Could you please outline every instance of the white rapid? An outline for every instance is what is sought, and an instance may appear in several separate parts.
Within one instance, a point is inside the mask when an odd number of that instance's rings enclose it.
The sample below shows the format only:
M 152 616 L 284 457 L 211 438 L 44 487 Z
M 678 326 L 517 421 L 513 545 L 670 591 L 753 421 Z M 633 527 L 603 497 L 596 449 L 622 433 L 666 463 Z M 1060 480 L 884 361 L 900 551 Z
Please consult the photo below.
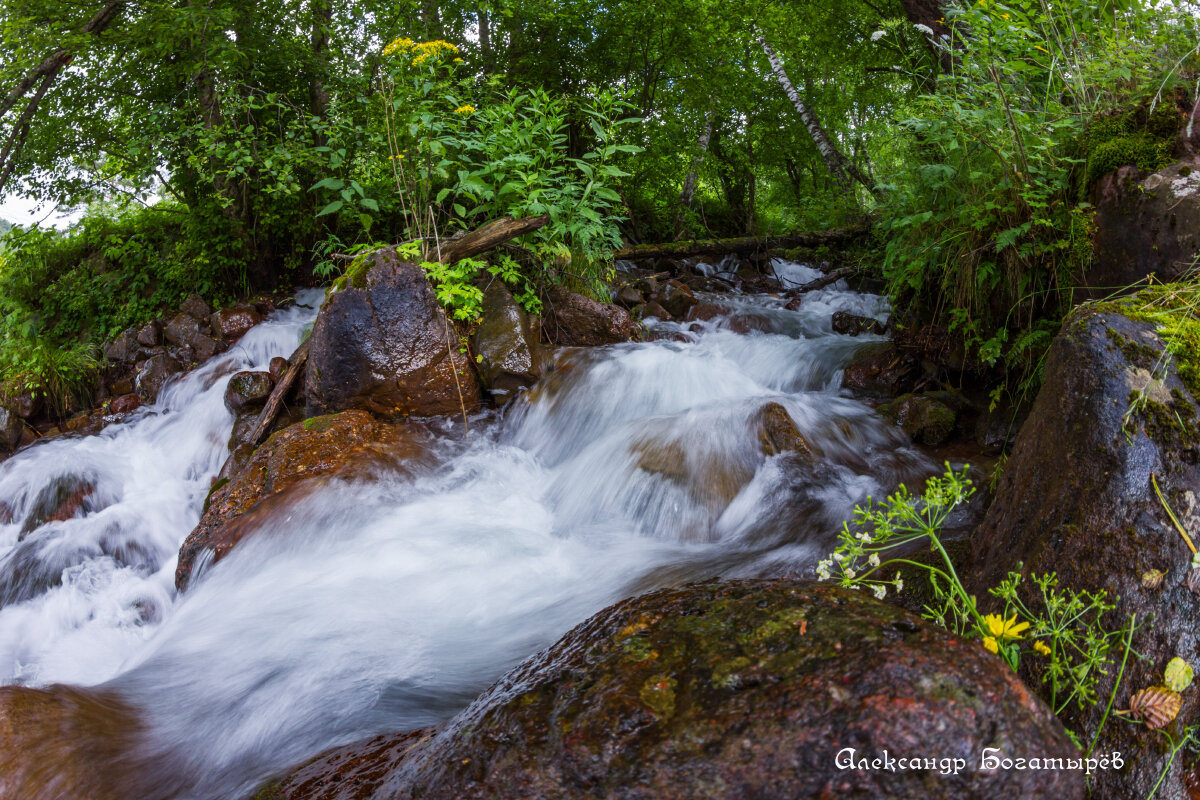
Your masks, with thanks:
M 0 466 L 0 498 L 15 510 L 14 522 L 0 529 L 0 582 L 41 575 L 0 610 L 0 682 L 101 684 L 121 694 L 145 723 L 136 758 L 154 775 L 140 791 L 143 797 L 237 798 L 275 772 L 337 743 L 443 721 L 514 664 L 600 609 L 625 596 L 660 585 L 714 576 L 808 574 L 856 502 L 932 473 L 935 467 L 873 411 L 838 393 L 841 365 L 871 338 L 833 335 L 828 320 L 833 309 L 883 317 L 884 301 L 836 286 L 809 294 L 799 312 L 768 296 L 714 297 L 729 312 L 702 323 L 654 325 L 654 341 L 558 354 L 558 369 L 503 415 L 480 416 L 465 442 L 454 420 L 443 422 L 437 467 L 409 476 L 329 484 L 264 523 L 278 534 L 250 537 L 178 597 L 172 589 L 175 550 L 197 520 L 209 483 L 224 458 L 231 419 L 220 401 L 228 366 L 212 363 L 167 391 L 161 403 L 94 437 L 49 442 Z M 97 509 L 80 519 L 46 524 L 17 541 L 35 497 L 64 473 L 87 476 L 96 486 Z M 238 368 L 263 367 L 270 356 L 289 352 L 313 312 L 282 312 L 249 334 L 232 358 Z M 812 452 L 765 455 L 759 433 L 764 406 L 771 402 L 784 407 Z M 802 280 L 804 266 L 779 264 L 776 270 Z

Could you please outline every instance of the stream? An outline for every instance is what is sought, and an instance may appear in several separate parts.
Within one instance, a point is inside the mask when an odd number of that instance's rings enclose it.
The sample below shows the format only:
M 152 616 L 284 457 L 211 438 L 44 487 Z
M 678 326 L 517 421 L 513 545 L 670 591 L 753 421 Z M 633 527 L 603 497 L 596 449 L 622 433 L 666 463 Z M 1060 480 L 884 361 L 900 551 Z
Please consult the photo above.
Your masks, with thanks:
M 221 400 L 233 369 L 265 369 L 271 357 L 290 353 L 316 314 L 320 290 L 299 293 L 297 306 L 275 313 L 231 349 L 166 388 L 156 403 L 93 436 L 47 440 L 0 464 L 0 501 L 13 513 L 0 530 L 0 683 L 39 686 L 60 683 L 111 689 L 135 710 L 143 726 L 129 757 L 146 766 L 145 797 L 237 798 L 271 775 L 334 745 L 445 720 L 513 666 L 611 602 L 655 587 L 711 577 L 810 575 L 857 503 L 933 473 L 938 468 L 872 409 L 839 393 L 841 369 L 857 348 L 882 337 L 835 335 L 829 321 L 835 309 L 885 319 L 886 300 L 837 285 L 808 294 L 797 312 L 772 295 L 707 295 L 730 312 L 702 323 L 652 323 L 650 341 L 556 353 L 557 369 L 505 411 L 477 414 L 464 436 L 461 419 L 438 420 L 432 467 L 355 481 L 333 480 L 265 521 L 263 533 L 247 539 L 179 595 L 173 582 L 178 547 L 199 519 L 210 484 L 224 461 L 233 418 Z M 812 452 L 765 455 L 755 425 L 768 402 L 784 407 Z M 39 501 L 80 477 L 93 487 L 82 517 L 36 525 Z M 775 263 L 784 285 L 805 283 L 821 273 L 802 264 Z

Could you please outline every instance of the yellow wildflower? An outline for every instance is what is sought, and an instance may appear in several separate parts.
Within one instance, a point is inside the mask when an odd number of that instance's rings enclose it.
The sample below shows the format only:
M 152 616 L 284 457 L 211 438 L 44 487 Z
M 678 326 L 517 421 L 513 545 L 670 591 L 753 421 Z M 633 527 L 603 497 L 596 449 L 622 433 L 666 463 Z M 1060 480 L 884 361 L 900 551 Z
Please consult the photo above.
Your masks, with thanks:
M 386 57 L 398 52 L 407 52 L 416 46 L 413 40 L 407 37 L 401 36 L 393 40 L 384 48 L 383 53 Z
M 984 617 L 984 623 L 991 636 L 997 639 L 1019 639 L 1022 632 L 1031 625 L 1027 622 L 1018 622 L 1015 614 L 1011 619 L 1006 619 L 996 613 Z
M 1006 13 L 1000 15 L 1002 19 L 1007 20 L 1010 18 L 1010 15 Z
M 983 638 L 983 647 L 993 654 L 998 653 L 998 645 L 996 639 L 991 636 Z
M 454 110 L 454 114 L 468 115 L 474 113 L 476 109 L 470 104 L 466 104 Z
M 1051 650 L 1046 644 L 1041 641 L 1034 642 L 1034 650 L 1039 653 L 1045 656 L 1049 656 L 1051 654 Z

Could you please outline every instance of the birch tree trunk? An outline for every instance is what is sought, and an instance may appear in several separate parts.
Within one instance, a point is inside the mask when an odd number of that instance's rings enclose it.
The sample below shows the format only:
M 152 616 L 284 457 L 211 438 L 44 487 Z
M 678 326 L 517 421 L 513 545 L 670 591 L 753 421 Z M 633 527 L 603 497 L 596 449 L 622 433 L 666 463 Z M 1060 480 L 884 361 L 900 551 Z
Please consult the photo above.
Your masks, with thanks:
M 874 195 L 878 195 L 878 189 L 873 181 L 854 166 L 835 146 L 813 112 L 807 105 L 786 74 L 780 58 L 760 32 L 755 31 L 755 39 L 763 49 L 771 66 L 772 72 L 800 117 L 836 184 L 844 192 L 850 192 L 852 178 L 860 183 Z
M 698 169 L 707 154 L 715 122 L 715 108 L 708 113 L 706 124 L 699 137 L 696 155 L 693 157 L 690 169 L 685 179 L 679 198 L 680 205 L 685 208 L 690 208 L 693 200 L 698 178 Z

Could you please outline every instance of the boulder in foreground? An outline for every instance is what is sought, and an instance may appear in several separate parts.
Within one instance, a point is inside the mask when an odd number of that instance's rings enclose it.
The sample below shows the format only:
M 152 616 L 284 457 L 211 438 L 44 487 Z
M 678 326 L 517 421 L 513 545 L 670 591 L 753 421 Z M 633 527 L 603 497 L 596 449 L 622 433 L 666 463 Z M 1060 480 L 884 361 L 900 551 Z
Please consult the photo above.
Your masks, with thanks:
M 576 628 L 555 645 L 517 668 L 439 731 L 379 738 L 320 757 L 258 795 L 275 800 L 332 800 L 336 798 L 659 798 L 800 798 L 837 797 L 990 800 L 1000 797 L 1083 798 L 1084 780 L 1081 770 L 979 770 L 982 748 L 996 747 L 1007 757 L 1078 757 L 1061 725 L 996 656 L 898 608 L 848 590 L 810 582 L 775 580 L 714 582 L 658 591 L 614 605 Z M 964 760 L 961 771 L 841 769 L 850 749 L 860 756 L 929 756 Z

